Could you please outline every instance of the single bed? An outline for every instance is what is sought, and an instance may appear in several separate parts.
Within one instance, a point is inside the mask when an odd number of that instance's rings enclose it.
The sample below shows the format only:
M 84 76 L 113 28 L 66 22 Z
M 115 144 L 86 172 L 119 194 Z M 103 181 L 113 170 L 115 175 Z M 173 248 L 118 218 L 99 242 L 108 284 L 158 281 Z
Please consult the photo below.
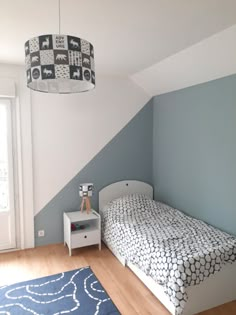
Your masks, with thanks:
M 143 217 L 145 211 L 141 210 L 140 221 L 145 220 L 149 223 L 143 227 L 143 223 L 139 224 L 139 217 L 127 217 L 123 215 L 121 223 L 119 216 L 119 209 L 117 212 L 117 217 L 112 217 L 111 221 L 113 225 L 114 233 L 111 231 L 108 238 L 102 239 L 108 247 L 124 266 L 129 267 L 143 282 L 152 292 L 165 306 L 171 314 L 191 315 L 199 312 L 236 299 L 236 263 L 231 259 L 227 260 L 232 263 L 226 263 L 219 267 L 220 271 L 214 270 L 213 275 L 207 275 L 203 281 L 201 280 L 199 284 L 192 285 L 191 281 L 182 293 L 186 295 L 187 299 L 184 303 L 183 307 L 177 307 L 170 298 L 170 293 L 167 291 L 166 286 L 157 283 L 163 283 L 156 278 L 154 282 L 155 275 L 149 276 L 149 274 L 152 274 L 151 267 L 158 258 L 155 256 L 156 250 L 151 254 L 149 250 L 148 254 L 152 260 L 147 268 L 147 258 L 144 264 L 144 267 L 134 260 L 127 258 L 125 252 L 122 252 L 119 242 L 121 238 L 118 234 L 124 230 L 124 233 L 132 234 L 134 230 L 141 227 L 145 230 L 147 226 L 152 226 L 152 221 L 148 222 L 148 217 L 151 221 L 153 219 L 152 214 Z M 153 188 L 149 184 L 138 181 L 129 180 L 115 183 L 103 188 L 99 193 L 99 210 L 102 216 L 107 214 L 107 206 L 110 202 L 109 208 L 115 213 L 117 209 L 111 207 L 112 201 L 123 196 L 135 194 L 136 198 L 141 199 L 141 204 L 140 209 L 147 206 L 151 214 L 150 205 L 155 208 L 154 213 L 159 210 L 158 215 L 163 215 L 162 205 L 158 203 L 157 204 L 152 201 L 153 197 Z M 186 225 L 193 225 L 193 229 L 196 223 L 194 218 L 187 217 L 177 210 L 164 205 L 164 209 L 169 218 L 164 218 L 165 231 L 164 238 L 169 235 L 166 231 L 170 228 L 170 224 L 165 224 L 167 220 L 172 220 L 176 216 L 181 218 L 186 221 Z M 207 233 L 212 233 L 213 228 L 202 222 L 199 228 L 206 229 Z M 178 235 L 175 231 L 172 236 L 172 240 L 178 244 Z M 129 208 L 130 202 L 134 203 L 133 199 L 126 198 L 125 201 L 129 203 L 124 206 Z M 118 242 L 112 242 L 109 238 L 112 233 L 114 238 L 118 238 Z M 181 227 L 178 227 L 178 220 L 175 220 L 176 227 L 176 231 L 181 231 Z M 224 233 L 217 231 L 219 238 L 224 237 Z M 139 237 L 143 242 L 143 234 L 141 229 Z M 138 246 L 144 245 L 137 241 L 137 248 L 136 255 L 138 252 Z M 173 228 L 171 227 L 170 233 L 173 233 Z M 135 248 L 135 242 L 131 249 Z M 147 197 L 139 197 L 139 195 L 145 196 Z M 116 225 L 118 227 L 116 232 Z M 161 240 L 163 243 L 163 236 Z

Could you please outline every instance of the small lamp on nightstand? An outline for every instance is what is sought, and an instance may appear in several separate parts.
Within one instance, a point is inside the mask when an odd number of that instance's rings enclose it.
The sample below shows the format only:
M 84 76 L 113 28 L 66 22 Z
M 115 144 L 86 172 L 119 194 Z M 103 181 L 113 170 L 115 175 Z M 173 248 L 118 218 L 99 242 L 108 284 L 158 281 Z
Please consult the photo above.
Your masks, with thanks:
M 91 183 L 82 183 L 84 184 L 80 184 L 79 189 L 79 193 L 82 198 L 81 208 L 80 209 L 82 213 L 85 205 L 86 212 L 89 214 L 91 209 L 91 206 L 89 197 L 91 197 L 93 193 L 94 185 Z

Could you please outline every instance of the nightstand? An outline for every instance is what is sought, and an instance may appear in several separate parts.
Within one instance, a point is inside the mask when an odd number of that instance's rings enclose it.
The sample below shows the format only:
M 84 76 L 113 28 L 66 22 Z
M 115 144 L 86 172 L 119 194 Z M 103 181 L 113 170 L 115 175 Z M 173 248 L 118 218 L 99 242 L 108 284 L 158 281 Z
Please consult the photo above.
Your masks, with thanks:
M 98 244 L 100 251 L 101 249 L 101 222 L 100 215 L 96 211 L 92 209 L 88 215 L 86 212 L 77 211 L 71 212 L 64 212 L 63 221 L 64 219 L 64 245 L 68 244 L 67 245 L 69 250 L 69 254 L 71 257 L 72 249 L 91 245 Z M 73 226 L 74 230 L 71 230 Z

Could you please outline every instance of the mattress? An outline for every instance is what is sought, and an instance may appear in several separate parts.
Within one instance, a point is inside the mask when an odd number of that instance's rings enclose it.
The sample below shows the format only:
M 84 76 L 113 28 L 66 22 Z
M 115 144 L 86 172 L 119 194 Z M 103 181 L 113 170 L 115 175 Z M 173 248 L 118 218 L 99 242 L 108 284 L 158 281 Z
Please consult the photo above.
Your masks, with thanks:
M 102 218 L 102 236 L 106 243 L 129 262 L 135 265 L 156 282 L 164 287 L 165 291 L 176 310 L 177 315 L 182 313 L 188 298 L 186 291 L 187 287 L 199 284 L 207 278 L 219 271 L 226 264 L 233 263 L 236 259 L 236 238 L 209 225 L 201 221 L 188 216 L 180 211 L 162 203 L 154 201 L 143 195 L 138 195 L 134 194 L 117 199 L 109 203 L 103 210 L 101 214 Z

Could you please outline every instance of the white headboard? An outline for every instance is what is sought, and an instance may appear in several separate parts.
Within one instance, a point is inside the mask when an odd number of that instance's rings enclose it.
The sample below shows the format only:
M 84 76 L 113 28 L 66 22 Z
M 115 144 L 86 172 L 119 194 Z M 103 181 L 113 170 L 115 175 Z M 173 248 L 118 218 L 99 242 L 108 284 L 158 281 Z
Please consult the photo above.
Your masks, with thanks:
M 151 185 L 144 182 L 133 180 L 128 180 L 126 181 L 120 181 L 107 186 L 100 190 L 99 195 L 99 210 L 103 208 L 106 204 L 112 200 L 120 197 L 124 195 L 131 194 L 135 193 L 144 194 L 153 199 L 153 188 Z

